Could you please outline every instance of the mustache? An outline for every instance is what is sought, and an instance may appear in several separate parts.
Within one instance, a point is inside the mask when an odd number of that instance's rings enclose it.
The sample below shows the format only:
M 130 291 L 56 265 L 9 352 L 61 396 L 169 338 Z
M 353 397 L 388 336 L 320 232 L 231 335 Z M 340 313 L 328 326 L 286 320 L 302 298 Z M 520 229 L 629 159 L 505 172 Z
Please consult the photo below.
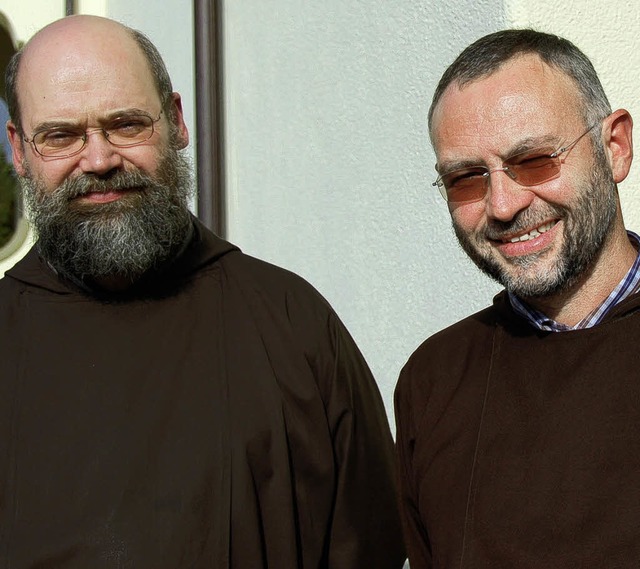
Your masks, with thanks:
M 114 173 L 107 178 L 97 176 L 90 174 L 81 174 L 73 178 L 68 179 L 61 184 L 57 189 L 55 193 L 59 199 L 68 201 L 78 197 L 93 193 L 105 193 L 113 191 L 140 190 L 145 190 L 158 184 L 153 178 L 139 171 L 133 171 L 129 172 L 121 171 Z
M 565 208 L 552 204 L 546 204 L 546 207 L 538 209 L 535 211 L 525 210 L 519 213 L 512 219 L 508 221 L 492 220 L 488 221 L 486 226 L 482 232 L 482 237 L 491 240 L 499 240 L 505 236 L 524 231 L 541 225 L 551 219 L 563 219 L 567 216 L 567 212 Z

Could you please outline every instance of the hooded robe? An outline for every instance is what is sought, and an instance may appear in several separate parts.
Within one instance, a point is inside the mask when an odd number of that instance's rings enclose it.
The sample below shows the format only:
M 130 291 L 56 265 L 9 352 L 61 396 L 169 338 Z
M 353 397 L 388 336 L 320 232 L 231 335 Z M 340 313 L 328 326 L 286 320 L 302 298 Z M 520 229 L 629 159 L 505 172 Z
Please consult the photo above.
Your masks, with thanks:
M 33 250 L 0 281 L 0 566 L 15 569 L 213 569 L 228 568 L 390 569 L 402 567 L 404 557 L 393 485 L 392 441 L 380 394 L 360 352 L 332 309 L 310 285 L 292 273 L 247 256 L 196 223 L 195 236 L 188 248 L 159 278 L 148 279 L 126 296 L 96 296 L 60 278 Z

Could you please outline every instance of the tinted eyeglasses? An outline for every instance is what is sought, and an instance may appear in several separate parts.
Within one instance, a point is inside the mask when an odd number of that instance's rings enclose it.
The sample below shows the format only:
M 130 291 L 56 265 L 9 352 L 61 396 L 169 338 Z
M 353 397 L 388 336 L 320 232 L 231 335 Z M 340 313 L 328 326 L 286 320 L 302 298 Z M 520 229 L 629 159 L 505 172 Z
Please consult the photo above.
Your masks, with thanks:
M 162 110 L 156 119 L 146 114 L 125 115 L 108 121 L 101 127 L 87 129 L 83 128 L 63 125 L 40 130 L 34 133 L 31 139 L 25 137 L 24 141 L 32 144 L 36 152 L 42 156 L 59 158 L 72 156 L 81 152 L 86 145 L 89 133 L 101 131 L 108 142 L 117 147 L 132 147 L 143 143 L 151 138 L 154 133 L 154 124 L 160 120 Z
M 551 147 L 542 147 L 528 150 L 511 156 L 504 160 L 501 168 L 490 169 L 484 166 L 476 166 L 458 169 L 442 174 L 432 185 L 437 186 L 445 200 L 452 204 L 460 204 L 474 202 L 483 199 L 489 189 L 490 177 L 491 172 L 503 171 L 514 181 L 518 184 L 525 187 L 535 186 L 553 179 L 559 176 L 563 160 L 561 156 L 567 153 L 588 133 L 599 123 L 595 123 L 571 143 L 558 149 Z

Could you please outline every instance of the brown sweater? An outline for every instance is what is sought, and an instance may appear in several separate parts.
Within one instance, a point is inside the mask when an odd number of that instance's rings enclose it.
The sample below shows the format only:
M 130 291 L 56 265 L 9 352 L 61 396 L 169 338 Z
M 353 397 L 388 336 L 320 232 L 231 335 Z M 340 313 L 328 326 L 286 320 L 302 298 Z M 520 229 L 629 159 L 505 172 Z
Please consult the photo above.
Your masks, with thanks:
M 468 569 L 635 568 L 640 566 L 640 298 L 637 294 L 616 306 L 602 323 L 591 329 L 562 333 L 546 333 L 534 329 L 513 312 L 504 293 L 499 294 L 491 307 L 431 337 L 414 353 L 402 371 L 396 392 L 397 444 L 399 463 L 401 509 L 411 569 L 444 568 Z
M 296 275 L 249 257 L 199 226 L 198 235 L 181 260 L 162 276 L 161 285 L 148 282 L 135 298 L 97 300 L 58 280 L 33 251 L 0 282 L 0 567 L 16 569 L 181 569 L 400 568 L 404 558 L 395 498 L 392 441 L 380 395 L 365 362 L 339 319 L 317 292 Z

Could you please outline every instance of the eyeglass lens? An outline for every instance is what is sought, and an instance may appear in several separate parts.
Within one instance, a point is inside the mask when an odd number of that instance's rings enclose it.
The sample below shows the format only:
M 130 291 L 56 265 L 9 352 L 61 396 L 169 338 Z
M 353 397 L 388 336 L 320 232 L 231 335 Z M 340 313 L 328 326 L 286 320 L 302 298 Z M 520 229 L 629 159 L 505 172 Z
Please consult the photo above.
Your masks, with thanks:
M 91 129 L 73 128 L 69 127 L 48 129 L 34 135 L 33 140 L 37 151 L 44 156 L 67 156 L 81 151 L 86 142 L 87 133 L 94 131 L 103 131 L 107 139 L 112 145 L 120 147 L 134 146 L 148 140 L 153 134 L 153 125 L 154 121 L 151 117 L 144 115 L 138 115 L 117 118 L 101 128 Z
M 560 158 L 554 155 L 554 148 L 541 148 L 514 155 L 504 161 L 502 170 L 521 186 L 532 186 L 544 183 L 558 176 L 560 172 Z M 490 173 L 489 169 L 483 166 L 479 166 L 452 171 L 441 176 L 438 185 L 443 196 L 449 203 L 460 203 L 477 201 L 483 198 L 488 189 Z

